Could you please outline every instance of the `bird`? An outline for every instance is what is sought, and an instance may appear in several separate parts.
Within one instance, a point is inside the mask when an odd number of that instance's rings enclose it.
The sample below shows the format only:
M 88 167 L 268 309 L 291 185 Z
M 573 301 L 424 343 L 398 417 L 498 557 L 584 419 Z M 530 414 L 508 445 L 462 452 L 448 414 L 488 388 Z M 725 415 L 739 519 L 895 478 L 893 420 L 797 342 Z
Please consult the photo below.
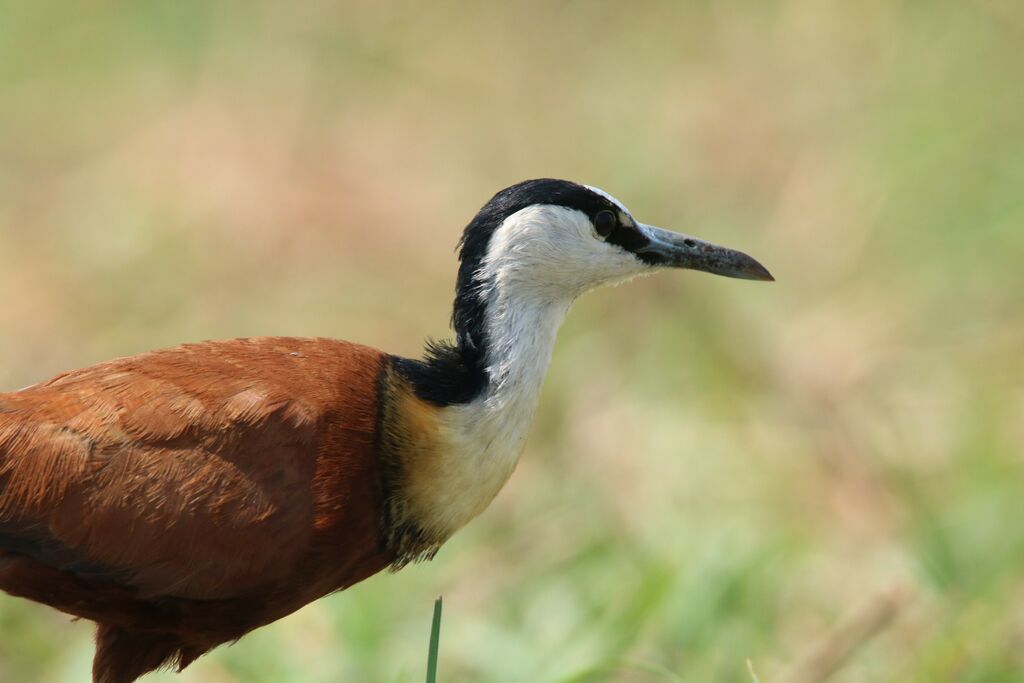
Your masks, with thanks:
M 407 358 L 350 342 L 324 338 L 266 337 L 200 342 L 121 358 L 65 373 L 18 391 L 0 394 L 0 590 L 96 623 L 93 683 L 129 683 L 157 668 L 182 670 L 204 653 L 382 571 L 432 558 L 450 537 L 484 510 L 510 478 L 526 441 L 559 327 L 576 298 L 589 290 L 665 269 L 689 269 L 749 280 L 774 280 L 761 263 L 741 252 L 636 221 L 620 201 L 596 187 L 546 177 L 517 183 L 496 193 L 466 226 L 460 239 L 450 342 L 427 341 L 422 359 Z

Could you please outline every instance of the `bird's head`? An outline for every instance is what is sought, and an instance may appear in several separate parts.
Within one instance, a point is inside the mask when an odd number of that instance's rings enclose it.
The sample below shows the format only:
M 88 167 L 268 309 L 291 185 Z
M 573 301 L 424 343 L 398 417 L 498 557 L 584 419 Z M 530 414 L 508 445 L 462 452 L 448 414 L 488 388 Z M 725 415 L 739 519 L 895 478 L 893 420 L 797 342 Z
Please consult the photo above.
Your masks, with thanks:
M 564 180 L 538 179 L 525 181 L 498 192 L 468 225 L 462 237 L 454 323 L 460 343 L 474 346 L 473 329 L 489 297 L 497 291 L 522 295 L 539 304 L 571 301 L 587 290 L 665 268 L 683 268 L 750 280 L 774 280 L 760 263 L 746 254 L 685 235 L 640 223 L 621 203 L 602 190 Z

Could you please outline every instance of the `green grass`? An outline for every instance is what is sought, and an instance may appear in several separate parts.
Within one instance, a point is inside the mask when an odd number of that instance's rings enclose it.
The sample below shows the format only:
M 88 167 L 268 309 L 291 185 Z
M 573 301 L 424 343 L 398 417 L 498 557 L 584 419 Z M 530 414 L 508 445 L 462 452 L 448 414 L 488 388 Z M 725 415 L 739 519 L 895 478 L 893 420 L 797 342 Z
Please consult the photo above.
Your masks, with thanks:
M 445 336 L 460 228 L 496 189 L 529 176 L 564 176 L 607 188 L 646 221 L 747 250 L 768 266 L 778 282 L 764 286 L 687 273 L 666 274 L 582 297 L 562 331 L 524 458 L 505 492 L 430 563 L 374 578 L 205 656 L 180 676 L 156 674 L 152 683 L 313 683 L 414 681 L 423 676 L 423 605 L 446 596 L 445 646 L 435 662 L 445 683 L 595 682 L 804 683 L 830 666 L 829 682 L 1016 683 L 1024 676 L 1020 616 L 1024 610 L 1024 527 L 1017 523 L 1024 494 L 1024 192 L 1024 11 L 1013 2 L 691 3 L 353 3 L 195 2 L 131 4 L 0 3 L 0 388 L 13 389 L 99 360 L 190 340 L 264 334 L 329 335 L 415 355 L 423 338 Z M 0 596 L 0 681 L 78 683 L 88 676 L 91 628 L 42 608 Z

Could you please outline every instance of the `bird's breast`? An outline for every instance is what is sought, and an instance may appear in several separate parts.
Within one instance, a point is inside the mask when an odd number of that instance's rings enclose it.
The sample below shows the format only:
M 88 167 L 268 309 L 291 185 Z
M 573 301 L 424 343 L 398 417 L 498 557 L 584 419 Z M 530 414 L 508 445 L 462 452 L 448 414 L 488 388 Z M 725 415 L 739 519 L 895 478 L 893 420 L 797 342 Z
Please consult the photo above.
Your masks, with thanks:
M 485 396 L 465 404 L 438 406 L 418 398 L 408 384 L 392 369 L 386 372 L 382 383 L 381 446 L 388 500 L 385 525 L 390 549 L 398 557 L 397 566 L 413 561 L 430 558 L 444 542 L 487 507 L 511 476 L 523 448 L 536 402 L 523 400 L 499 404 Z

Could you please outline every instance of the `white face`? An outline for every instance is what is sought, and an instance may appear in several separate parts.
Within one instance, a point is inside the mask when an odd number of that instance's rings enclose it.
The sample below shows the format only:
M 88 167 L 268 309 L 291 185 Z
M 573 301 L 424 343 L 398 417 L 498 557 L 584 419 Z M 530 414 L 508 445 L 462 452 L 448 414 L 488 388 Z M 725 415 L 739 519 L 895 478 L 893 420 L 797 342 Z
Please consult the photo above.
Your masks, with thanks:
M 590 218 L 579 210 L 553 205 L 533 205 L 508 217 L 492 236 L 487 253 L 477 274 L 477 279 L 484 288 L 535 295 L 548 300 L 571 300 L 592 288 L 622 281 L 654 269 L 623 248 L 605 241 L 597 232 Z M 618 219 L 624 223 L 635 223 L 627 211 L 615 202 L 620 209 Z

